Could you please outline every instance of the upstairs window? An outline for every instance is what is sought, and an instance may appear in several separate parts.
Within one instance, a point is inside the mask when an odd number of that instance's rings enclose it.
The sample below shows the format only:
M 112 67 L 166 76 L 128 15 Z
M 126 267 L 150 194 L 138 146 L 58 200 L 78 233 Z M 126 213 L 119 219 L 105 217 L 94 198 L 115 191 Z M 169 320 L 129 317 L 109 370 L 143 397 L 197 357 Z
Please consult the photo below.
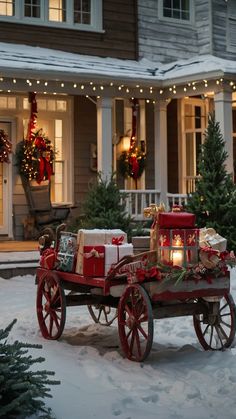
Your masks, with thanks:
M 15 0 L 7 0 L 5 1 L 0 1 L 0 15 L 3 16 L 14 16 L 15 14 Z
M 52 21 L 62 22 L 66 22 L 66 0 L 49 0 L 49 20 Z
M 0 21 L 9 21 L 26 24 L 36 24 L 44 26 L 54 26 L 67 28 L 101 32 L 102 30 L 102 0 L 16 0 L 0 0 Z
M 227 5 L 227 50 L 231 52 L 236 52 L 236 0 L 228 0 Z
M 172 20 L 190 22 L 192 17 L 192 0 L 160 0 L 160 17 Z

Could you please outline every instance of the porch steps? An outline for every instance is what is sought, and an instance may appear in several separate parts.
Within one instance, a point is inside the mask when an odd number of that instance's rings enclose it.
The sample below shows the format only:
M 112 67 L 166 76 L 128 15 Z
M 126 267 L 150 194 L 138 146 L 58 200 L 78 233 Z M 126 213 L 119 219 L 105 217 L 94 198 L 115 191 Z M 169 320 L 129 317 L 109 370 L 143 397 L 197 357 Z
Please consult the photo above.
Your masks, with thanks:
M 29 275 L 35 275 L 36 269 L 39 265 L 39 251 L 31 251 L 19 252 L 21 251 L 13 252 L 8 251 L 6 252 L 0 252 L 0 277 L 6 279 L 10 279 L 11 277 Z

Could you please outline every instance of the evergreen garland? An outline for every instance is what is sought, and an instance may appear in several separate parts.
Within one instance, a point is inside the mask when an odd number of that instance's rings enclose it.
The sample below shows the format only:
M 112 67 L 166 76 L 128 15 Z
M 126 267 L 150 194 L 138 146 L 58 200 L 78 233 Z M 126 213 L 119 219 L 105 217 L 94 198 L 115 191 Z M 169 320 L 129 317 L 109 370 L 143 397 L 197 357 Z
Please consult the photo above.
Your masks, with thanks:
M 42 129 L 40 129 L 31 133 L 31 138 L 22 141 L 17 145 L 16 150 L 16 164 L 19 168 L 19 172 L 29 180 L 36 179 L 38 183 L 44 180 L 49 179 L 53 173 L 53 162 L 55 157 L 55 153 L 51 142 L 45 135 L 42 131 Z
M 136 179 L 140 178 L 145 168 L 146 158 L 146 154 L 141 149 L 136 147 L 135 150 L 131 149 L 128 151 L 123 151 L 120 156 L 118 162 L 118 169 L 120 173 L 124 178 L 131 177 L 135 179 Z M 134 171 L 134 166 L 133 164 L 134 158 L 137 162 L 137 169 L 138 170 Z
M 219 123 L 215 121 L 215 114 L 210 114 L 208 118 L 208 126 L 206 131 L 204 144 L 202 146 L 198 166 L 200 176 L 196 183 L 196 189 L 194 193 L 188 197 L 188 201 L 187 210 L 196 214 L 198 227 L 212 227 L 221 235 L 227 238 L 229 250 L 236 250 L 236 188 L 233 182 L 231 175 L 227 173 L 225 163 L 227 156 L 225 149 L 225 143 L 219 127 Z
M 30 371 L 31 366 L 36 363 L 41 363 L 45 361 L 44 357 L 33 358 L 28 353 L 28 348 L 41 349 L 42 345 L 23 343 L 16 341 L 12 344 L 7 342 L 8 335 L 16 322 L 15 318 L 4 330 L 0 329 L 0 417 L 4 419 L 14 419 L 19 415 L 22 419 L 35 413 L 40 413 L 40 418 L 52 418 L 51 410 L 45 407 L 45 403 L 42 399 L 46 397 L 51 397 L 49 385 L 60 384 L 60 381 L 51 380 L 47 378 L 55 372 L 45 370 L 37 371 Z
M 9 157 L 9 155 L 12 151 L 12 146 L 7 134 L 6 134 L 4 130 L 0 129 L 0 162 L 4 162 L 8 163 L 10 162 Z

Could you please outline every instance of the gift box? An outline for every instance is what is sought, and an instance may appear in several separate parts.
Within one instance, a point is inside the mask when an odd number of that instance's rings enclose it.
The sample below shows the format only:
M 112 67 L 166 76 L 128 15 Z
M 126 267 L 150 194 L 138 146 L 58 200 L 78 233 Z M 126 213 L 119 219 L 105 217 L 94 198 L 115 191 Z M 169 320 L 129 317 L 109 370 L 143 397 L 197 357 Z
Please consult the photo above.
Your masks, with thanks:
M 104 229 L 94 229 L 90 230 L 84 229 L 80 229 L 77 236 L 78 248 L 76 268 L 76 273 L 83 275 L 84 273 L 83 267 L 84 259 L 83 255 L 84 253 L 84 246 L 95 246 L 108 244 L 112 244 L 115 240 L 119 241 L 119 244 L 126 243 L 127 241 L 127 234 L 119 229 L 110 229 L 112 230 Z
M 57 269 L 60 270 L 67 272 L 74 272 L 75 268 L 75 264 L 77 252 L 77 235 L 69 232 L 61 232 L 61 234 L 58 248 L 58 252 L 57 256 L 58 264 Z
M 216 232 L 215 229 L 211 228 L 205 228 L 207 227 L 200 229 L 199 245 L 201 248 L 206 247 L 210 247 L 221 252 L 225 251 L 227 247 L 227 240 Z
M 85 276 L 102 277 L 107 275 L 111 268 L 111 266 L 117 264 L 122 257 L 129 255 L 133 255 L 133 244 L 127 244 L 121 245 L 113 245 L 107 244 L 100 246 L 84 246 L 83 253 L 83 275 Z
M 40 266 L 43 268 L 51 270 L 55 268 L 57 258 L 55 249 L 51 248 L 48 248 L 43 251 L 43 252 L 40 259 Z
M 105 275 L 107 275 L 113 265 L 117 264 L 124 256 L 133 255 L 133 246 L 132 244 L 124 243 L 126 244 L 118 245 L 111 245 L 107 244 L 104 246 L 105 250 Z
M 103 277 L 105 274 L 105 250 L 104 246 L 84 246 L 83 257 L 83 275 L 86 276 L 99 277 Z
M 184 212 L 178 211 L 180 212 L 173 211 L 175 212 L 160 212 L 158 215 L 158 224 L 160 228 L 167 228 L 171 229 L 176 228 L 194 228 L 196 220 L 196 218 L 195 214 Z

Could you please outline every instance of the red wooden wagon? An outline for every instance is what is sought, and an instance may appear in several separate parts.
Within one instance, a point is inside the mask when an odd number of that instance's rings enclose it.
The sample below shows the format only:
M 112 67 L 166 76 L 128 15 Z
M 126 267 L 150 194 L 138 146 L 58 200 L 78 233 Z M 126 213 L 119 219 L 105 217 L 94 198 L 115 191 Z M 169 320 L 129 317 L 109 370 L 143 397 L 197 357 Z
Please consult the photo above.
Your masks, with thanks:
M 87 305 L 94 321 L 104 324 L 110 325 L 117 316 L 120 344 L 124 354 L 129 359 L 135 361 L 143 361 L 148 355 L 152 347 L 154 319 L 182 316 L 193 316 L 193 324 L 199 341 L 205 350 L 222 350 L 231 346 L 235 335 L 235 305 L 230 292 L 230 276 L 229 272 L 217 278 L 212 276 L 210 283 L 204 280 L 196 281 L 190 279 L 176 284 L 170 281 L 158 281 L 154 279 L 147 279 L 140 283 L 136 277 L 134 267 L 145 258 L 152 259 L 156 254 L 155 250 L 137 255 L 126 257 L 116 265 L 109 275 L 105 277 L 86 277 L 78 274 L 40 268 L 37 269 L 36 281 L 37 285 L 37 313 L 40 330 L 45 339 L 58 339 L 61 335 L 65 326 L 66 314 L 66 307 L 72 306 Z M 133 269 L 132 282 L 125 272 L 124 267 Z

